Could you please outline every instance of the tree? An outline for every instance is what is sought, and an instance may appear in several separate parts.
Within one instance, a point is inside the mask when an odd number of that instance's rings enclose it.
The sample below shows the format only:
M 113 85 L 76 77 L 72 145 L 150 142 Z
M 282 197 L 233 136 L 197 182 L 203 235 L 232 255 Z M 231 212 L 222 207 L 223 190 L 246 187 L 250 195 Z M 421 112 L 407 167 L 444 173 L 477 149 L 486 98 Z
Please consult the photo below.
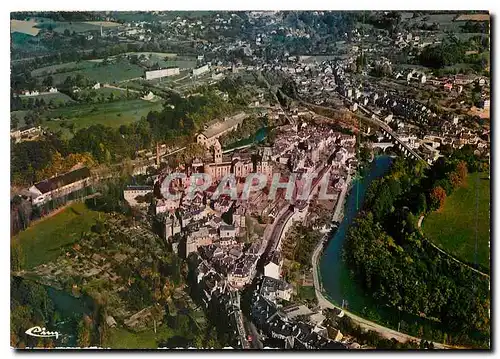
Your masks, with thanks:
M 53 77 L 49 75 L 49 76 L 44 79 L 43 81 L 43 85 L 47 87 L 52 87 L 53 85 Z
M 461 183 L 463 183 L 466 181 L 468 173 L 467 163 L 465 161 L 461 161 L 457 164 L 457 168 L 456 171 L 460 179 Z
M 462 184 L 462 180 L 457 172 L 454 171 L 449 174 L 449 180 L 455 190 L 457 188 Z
M 16 115 L 12 115 L 11 118 L 11 129 L 15 129 L 19 126 L 19 122 L 20 122 Z
M 92 321 L 87 315 L 84 315 L 83 319 L 79 322 L 78 326 L 77 339 L 77 345 L 82 348 L 85 348 L 90 346 L 91 342 L 91 332 L 90 328 Z
M 22 269 L 24 265 L 25 261 L 25 259 L 23 251 L 21 246 L 19 242 L 19 240 L 13 239 L 11 242 L 11 266 L 12 270 L 18 271 Z
M 433 189 L 430 194 L 431 206 L 431 208 L 435 210 L 440 209 L 443 205 L 446 198 L 446 193 L 445 191 L 442 187 L 438 186 L 434 188 Z

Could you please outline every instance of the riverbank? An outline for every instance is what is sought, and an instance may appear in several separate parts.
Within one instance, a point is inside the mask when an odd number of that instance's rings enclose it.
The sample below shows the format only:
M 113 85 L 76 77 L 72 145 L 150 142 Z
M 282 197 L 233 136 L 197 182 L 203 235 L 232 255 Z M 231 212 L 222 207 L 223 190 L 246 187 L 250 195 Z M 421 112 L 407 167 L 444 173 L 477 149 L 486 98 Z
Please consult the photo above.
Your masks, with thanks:
M 313 274 L 316 297 L 321 308 L 338 308 L 342 310 L 352 319 L 363 328 L 374 331 L 387 338 L 394 338 L 402 342 L 411 340 L 420 342 L 420 338 L 414 337 L 419 329 L 426 333 L 422 337 L 427 340 L 431 338 L 428 333 L 438 328 L 439 324 L 407 313 L 398 311 L 376 302 L 372 297 L 366 295 L 360 286 L 353 279 L 349 269 L 342 259 L 343 244 L 350 226 L 356 217 L 359 210 L 363 205 L 365 194 L 372 181 L 384 175 L 390 168 L 392 160 L 389 156 L 378 156 L 363 176 L 354 179 L 349 194 L 343 204 L 344 214 L 337 230 L 328 242 L 328 237 L 324 237 L 321 244 L 328 243 L 325 247 L 318 245 L 313 254 Z M 435 343 L 435 348 L 451 348 L 451 346 Z

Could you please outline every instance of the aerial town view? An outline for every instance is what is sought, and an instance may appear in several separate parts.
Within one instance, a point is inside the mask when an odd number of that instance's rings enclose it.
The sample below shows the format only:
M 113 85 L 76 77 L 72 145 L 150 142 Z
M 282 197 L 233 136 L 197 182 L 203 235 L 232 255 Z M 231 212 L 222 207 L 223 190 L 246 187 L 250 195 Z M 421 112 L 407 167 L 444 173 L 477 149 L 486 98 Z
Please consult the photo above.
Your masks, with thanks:
M 196 349 L 363 350 L 491 350 L 490 225 L 490 14 L 486 11 L 317 11 L 35 11 L 10 13 L 10 344 L 12 348 Z

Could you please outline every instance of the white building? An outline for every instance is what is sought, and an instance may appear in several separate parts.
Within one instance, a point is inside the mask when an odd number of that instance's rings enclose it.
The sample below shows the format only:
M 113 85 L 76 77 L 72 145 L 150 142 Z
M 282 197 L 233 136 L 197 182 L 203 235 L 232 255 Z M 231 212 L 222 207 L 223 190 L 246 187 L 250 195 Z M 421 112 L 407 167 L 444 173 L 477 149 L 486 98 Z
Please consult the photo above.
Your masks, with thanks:
M 35 205 L 40 205 L 55 199 L 65 196 L 89 186 L 91 182 L 90 172 L 87 166 L 79 169 L 39 182 L 29 188 L 32 199 L 32 203 Z
M 264 275 L 271 278 L 280 279 L 281 267 L 283 263 L 283 260 L 280 252 L 277 251 L 273 253 L 273 254 L 270 261 L 264 266 Z
M 203 74 L 209 71 L 209 68 L 208 64 L 192 70 L 194 71 L 192 72 L 193 76 L 198 76 Z
M 137 197 L 141 197 L 153 192 L 153 187 L 151 186 L 127 186 L 127 187 L 124 191 L 124 199 L 132 206 L 147 206 L 148 204 L 147 202 L 139 203 L 136 199 Z
M 172 76 L 179 75 L 180 71 L 178 67 L 174 67 L 176 68 L 170 68 L 158 70 L 148 71 L 145 72 L 145 76 L 146 80 L 149 80 L 159 78 Z

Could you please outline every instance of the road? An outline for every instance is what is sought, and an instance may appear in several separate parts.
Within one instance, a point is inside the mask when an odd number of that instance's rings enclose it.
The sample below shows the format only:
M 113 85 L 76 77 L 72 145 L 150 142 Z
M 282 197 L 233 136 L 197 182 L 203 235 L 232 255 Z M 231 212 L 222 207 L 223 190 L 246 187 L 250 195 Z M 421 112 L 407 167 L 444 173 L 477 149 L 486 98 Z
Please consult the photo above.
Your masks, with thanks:
M 250 341 L 249 339 L 250 345 L 253 349 L 263 349 L 263 344 L 260 339 L 260 336 L 257 329 L 253 323 L 243 316 L 243 322 L 245 326 L 246 333 L 250 333 L 251 339 Z
M 104 84 L 103 87 L 105 88 L 109 88 L 118 90 L 127 91 L 127 90 L 132 93 L 136 93 L 140 94 L 141 92 L 137 90 L 124 88 L 122 87 L 112 85 L 108 84 Z

